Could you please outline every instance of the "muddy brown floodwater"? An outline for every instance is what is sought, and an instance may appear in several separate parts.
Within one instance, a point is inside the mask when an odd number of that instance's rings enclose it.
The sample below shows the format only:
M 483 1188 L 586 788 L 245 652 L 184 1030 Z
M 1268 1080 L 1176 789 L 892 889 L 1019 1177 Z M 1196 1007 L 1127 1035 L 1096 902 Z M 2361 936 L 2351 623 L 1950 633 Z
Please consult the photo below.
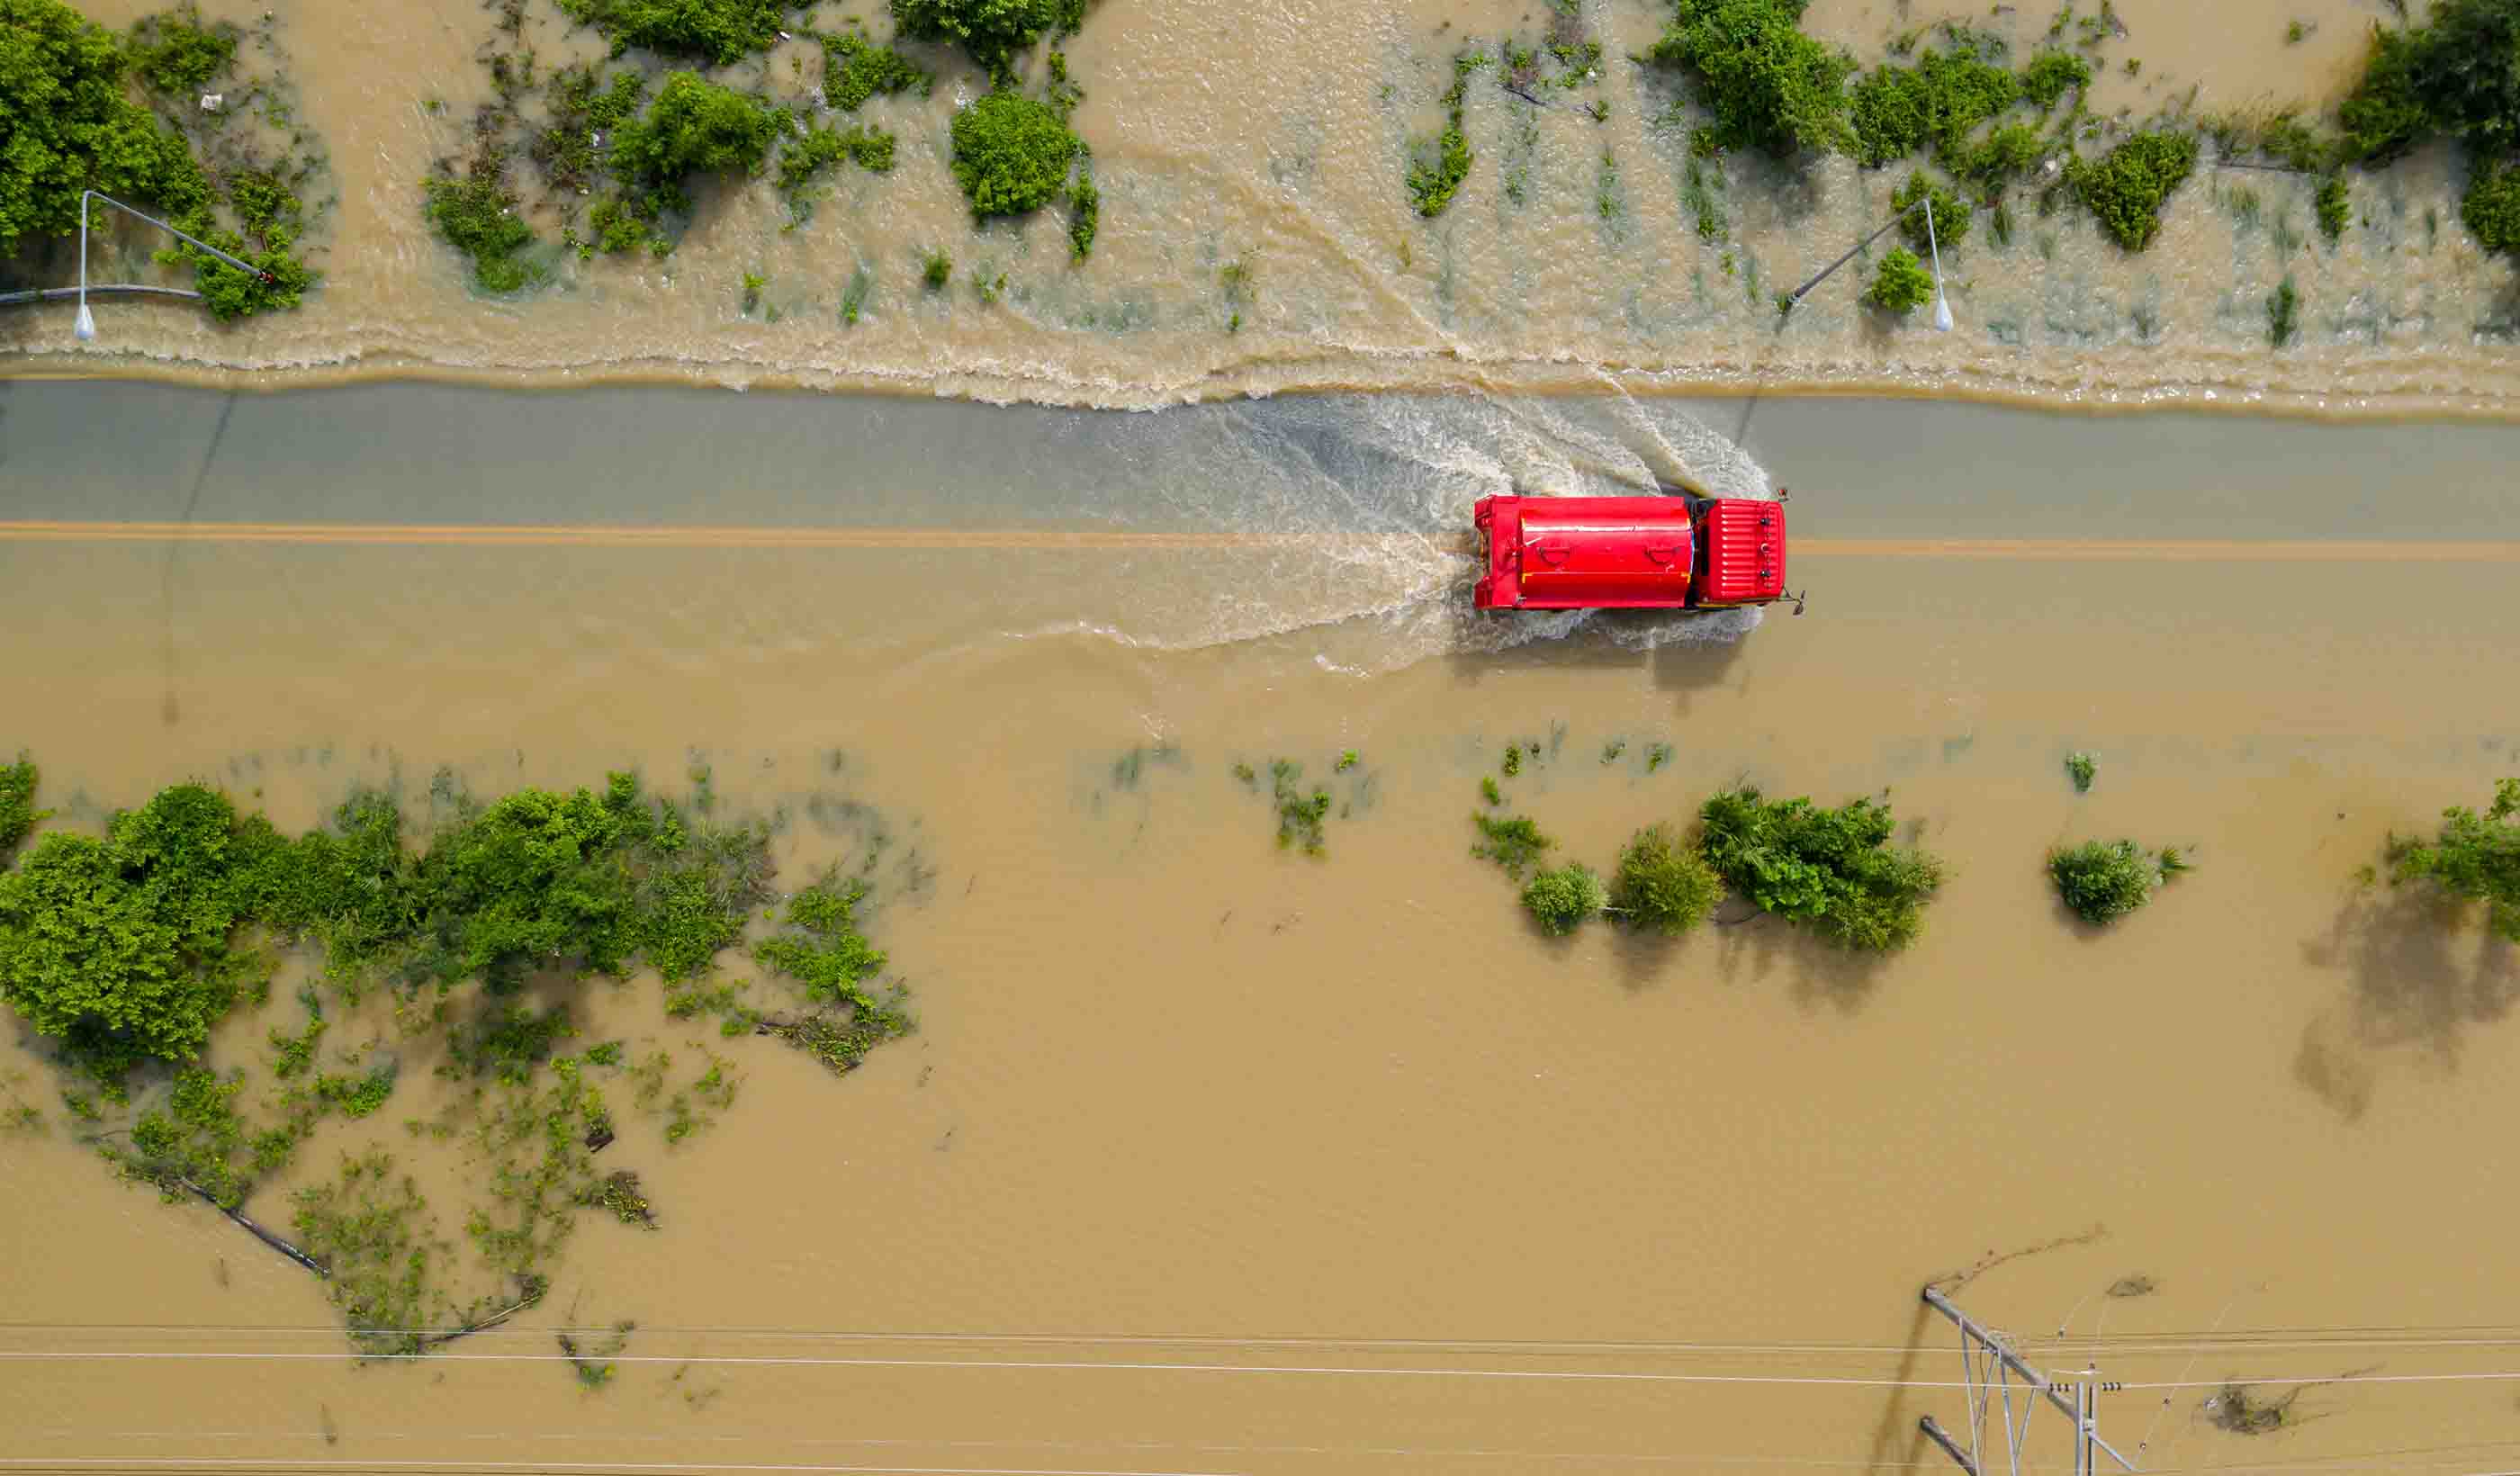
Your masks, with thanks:
M 479 790 L 711 764 L 729 811 L 766 813 L 829 783 L 829 753 L 935 872 L 921 891 L 879 895 L 873 930 L 913 985 L 922 1029 L 837 1083 L 793 1053 L 732 1047 L 740 1096 L 702 1139 L 649 1158 L 661 1233 L 589 1223 L 543 1309 L 416 1364 L 356 1364 L 317 1283 L 202 1209 L 115 1184 L 62 1120 L 41 1058 L 13 1045 L 5 1068 L 49 1131 L 0 1140 L 0 1464 L 10 1468 L 1360 1473 L 1858 1467 L 1926 1460 L 1916 1417 L 1962 1421 L 1954 1341 L 1918 1308 L 1920 1282 L 1981 1267 L 1959 1297 L 2051 1367 L 2101 1366 L 2103 1433 L 2154 1471 L 2259 1461 L 2482 1470 L 2519 1445 L 2520 1267 L 2506 1247 L 2520 1183 L 2497 1142 L 2520 1102 L 2513 956 L 2354 881 L 2385 842 L 2520 768 L 2520 702 L 2506 677 L 2513 572 L 2507 429 L 2154 418 L 2127 423 L 1867 401 L 1278 400 L 1134 416 L 651 388 L 525 396 L 408 384 L 242 398 L 147 385 L 0 384 L 1 745 L 32 749 L 66 825 L 202 776 L 303 827 L 351 788 L 453 766 Z M 1466 842 L 1478 781 L 1516 738 L 1545 748 L 1512 790 L 1573 855 L 1605 864 L 1628 831 L 1740 779 L 1831 801 L 1881 790 L 1956 871 L 1917 947 L 1868 974 L 1756 920 L 1650 948 L 1604 929 L 1546 942 Z M 1472 623 L 1458 534 L 1483 491 L 1600 489 L 1659 472 L 1745 491 L 1791 485 L 1810 612 L 1740 628 Z M 2040 872 L 2051 842 L 2121 835 L 2192 847 L 2198 870 L 2104 937 L 2069 923 Z M 1233 765 L 1291 755 L 1318 775 L 1353 747 L 1323 859 L 1284 853 Z M 551 1341 L 567 1319 L 639 1324 L 610 1386 L 581 1392 Z M 2301 1397 L 2278 1434 L 2227 1434 L 2202 1404 L 2228 1378 Z M 604 1029 L 678 1041 L 642 983 L 592 992 Z M 807 823 L 782 837 L 782 877 L 806 873 L 849 842 Z M 2088 796 L 2060 769 L 2075 748 L 2099 757 Z
M 326 0 L 204 0 L 204 14 L 246 22 L 272 16 L 293 129 L 320 140 L 335 163 L 309 246 L 328 281 L 298 311 L 222 328 L 187 306 L 115 300 L 99 307 L 100 337 L 77 344 L 68 303 L 0 317 L 0 362 L 51 372 L 181 375 L 217 383 L 233 368 L 308 380 L 421 373 L 511 383 L 623 379 L 878 389 L 1060 404 L 1139 407 L 1293 389 L 1698 392 L 1814 387 L 2086 406 L 2273 407 L 2340 416 L 2510 416 L 2520 401 L 2520 279 L 2460 224 L 2463 167 L 2445 146 L 2352 180 L 2350 226 L 2332 245 L 2313 225 L 2317 178 L 2213 155 L 2171 200 L 2150 249 L 2124 253 L 2072 205 L 2049 214 L 2017 190 L 2008 240 L 1987 224 L 1944 250 L 1958 328 L 1948 335 L 1864 308 L 1853 267 L 1780 322 L 1771 303 L 1885 219 L 1908 166 L 1863 171 L 1841 157 L 1789 172 L 1748 155 L 1692 163 L 1693 113 L 1667 70 L 1635 64 L 1669 13 L 1640 0 L 1581 0 L 1573 26 L 1604 49 L 1598 78 L 1526 100 L 1481 71 L 1467 91 L 1462 129 L 1476 157 L 1449 210 L 1421 220 L 1404 183 L 1413 154 L 1439 131 L 1456 57 L 1543 40 L 1552 11 L 1528 0 L 1415 0 L 1399 5 L 1100 0 L 1065 52 L 1087 95 L 1074 123 L 1091 148 L 1102 204 L 1092 259 L 1071 265 L 1061 211 L 976 227 L 949 172 L 951 117 L 987 80 L 939 47 L 916 49 L 940 73 L 933 97 L 879 99 L 847 120 L 819 107 L 820 51 L 800 39 L 717 73 L 830 124 L 867 118 L 899 134 L 898 167 L 883 177 L 851 168 L 801 221 L 766 180 L 709 182 L 674 254 L 574 260 L 556 215 L 528 204 L 551 284 L 514 300 L 477 296 L 466 262 L 423 221 L 421 180 L 468 152 L 496 13 L 472 0 L 360 6 Z M 2090 102 L 2113 136 L 2161 113 L 2324 112 L 2348 89 L 2383 0 L 2117 0 L 2115 27 L 2085 50 L 2100 69 Z M 1818 0 L 1805 26 L 1872 65 L 1896 34 L 1950 20 L 1984 28 L 2025 56 L 2046 42 L 2055 6 Z M 547 0 L 528 0 L 520 38 L 547 69 L 604 50 Z M 99 274 L 172 281 L 147 258 L 160 242 L 116 226 L 100 248 Z M 2267 301 L 2283 280 L 2300 292 L 2298 336 L 2272 348 Z M 888 34 L 880 7 L 823 3 L 796 18 L 834 30 L 852 13 Z M 72 281 L 68 245 L 20 272 L 30 286 Z M 161 0 L 84 0 L 98 21 L 123 25 Z M 921 263 L 940 247 L 958 264 L 950 291 L 924 290 Z

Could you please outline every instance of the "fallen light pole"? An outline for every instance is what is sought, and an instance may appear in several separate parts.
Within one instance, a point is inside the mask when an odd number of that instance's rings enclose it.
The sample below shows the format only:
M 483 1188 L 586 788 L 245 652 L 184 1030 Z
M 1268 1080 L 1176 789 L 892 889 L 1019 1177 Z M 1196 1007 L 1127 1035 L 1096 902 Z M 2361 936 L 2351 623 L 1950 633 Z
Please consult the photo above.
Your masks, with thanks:
M 1883 235 L 1898 226 L 1920 205 L 1925 210 L 1936 284 L 1936 300 L 1933 327 L 1940 332 L 1949 332 L 1954 324 L 1943 287 L 1930 193 L 1926 193 L 1793 291 L 1778 300 L 1779 314 L 1787 314 L 1823 281 L 1868 247 Z
M 97 335 L 94 321 L 87 304 L 87 253 L 89 223 L 89 199 L 93 198 L 159 229 L 267 284 L 275 280 L 270 273 L 184 232 L 167 223 L 92 189 L 82 191 L 80 205 L 80 238 L 78 302 L 74 331 L 76 338 L 81 341 L 91 340 Z M 170 289 L 165 293 L 198 297 L 199 293 L 186 293 Z

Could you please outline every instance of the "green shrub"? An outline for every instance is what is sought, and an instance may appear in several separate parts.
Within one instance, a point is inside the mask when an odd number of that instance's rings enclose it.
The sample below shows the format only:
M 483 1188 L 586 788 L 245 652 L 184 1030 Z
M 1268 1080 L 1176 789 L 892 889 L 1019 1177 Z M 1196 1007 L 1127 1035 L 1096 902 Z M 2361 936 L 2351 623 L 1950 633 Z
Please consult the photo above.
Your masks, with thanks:
M 612 147 L 612 166 L 626 183 L 643 186 L 673 206 L 685 204 L 681 182 L 696 173 L 748 172 L 759 168 L 787 117 L 786 112 L 708 81 L 692 71 L 670 72 L 647 113 L 620 126 Z
M 1610 892 L 1610 905 L 1628 924 L 1678 937 L 1703 922 L 1723 896 L 1723 883 L 1698 851 L 1679 841 L 1668 827 L 1658 824 L 1638 831 L 1622 850 Z
M 2520 256 L 2520 163 L 2496 168 L 2479 164 L 2472 174 L 2461 201 L 2461 220 L 2487 249 Z
M 2090 65 L 2080 57 L 2066 51 L 2048 50 L 2040 53 L 2023 68 L 2020 77 L 2020 94 L 2043 112 L 2051 111 L 2067 90 L 2088 85 L 2093 76 Z
M 876 44 L 852 34 L 840 33 L 825 37 L 825 98 L 831 107 L 853 112 L 876 95 L 892 95 L 915 89 L 922 99 L 930 95 L 932 75 L 889 47 Z
M 2435 131 L 2437 124 L 2432 109 L 2427 104 L 2420 72 L 2429 69 L 2427 49 L 2416 41 L 2414 32 L 2374 25 L 2362 74 L 2354 90 L 2339 106 L 2339 120 L 2344 135 L 2343 150 L 2356 160 L 2374 165 L 2388 162 L 2412 150 Z
M 227 22 L 205 26 L 197 7 L 188 3 L 167 12 L 139 20 L 130 29 L 127 50 L 133 67 L 146 86 L 181 98 L 199 92 L 234 63 L 240 31 Z
M 2298 294 L 2292 276 L 2286 275 L 2266 301 L 2271 344 L 2278 348 L 2285 346 L 2296 333 L 2298 314 Z
M 900 33 L 915 39 L 959 43 L 977 64 L 1003 76 L 1015 55 L 1028 49 L 1045 35 L 1073 31 L 1082 23 L 1085 0 L 891 0 L 891 10 Z
M 2520 0 L 2436 0 L 2425 22 L 2395 28 L 2374 25 L 2372 46 L 2356 88 L 2338 108 L 2345 155 L 2373 165 L 2398 157 L 2438 133 L 2457 136 L 2486 157 L 2502 157 L 2520 146 Z
M 1806 798 L 1767 802 L 1755 787 L 1746 786 L 1711 797 L 1701 808 L 1701 851 L 1730 890 L 1766 912 L 1812 926 L 1840 947 L 1886 952 L 1911 944 L 1921 930 L 1922 910 L 1945 878 L 1944 863 L 1921 850 L 1889 846 L 1894 822 L 1889 806 L 1861 798 L 1835 810 L 1817 808 Z
M 927 250 L 922 259 L 922 278 L 928 291 L 942 291 L 950 282 L 953 265 L 951 254 L 942 247 Z
M 473 261 L 473 279 L 485 292 L 518 292 L 539 277 L 537 267 L 520 256 L 534 242 L 534 231 L 517 211 L 517 199 L 497 176 L 474 174 L 467 179 L 423 179 L 420 187 L 429 194 L 424 212 L 449 245 Z
M 2064 762 L 2064 766 L 2077 793 L 2086 793 L 2091 789 L 2096 775 L 2096 757 L 2086 751 L 2075 751 L 2068 754 Z
M 792 198 L 799 194 L 822 169 L 845 157 L 874 173 L 888 173 L 894 165 L 896 135 L 878 127 L 857 125 L 845 130 L 812 127 L 803 135 L 785 134 L 780 156 L 778 189 Z
M 1050 106 L 1009 91 L 986 94 L 959 112 L 952 121 L 953 172 L 978 218 L 1029 212 L 1057 198 L 1083 144 Z
M 2175 849 L 2166 849 L 2157 856 L 2148 854 L 2128 839 L 2112 842 L 2089 841 L 2075 847 L 2051 849 L 2046 864 L 2062 902 L 2086 921 L 2099 926 L 2138 910 L 2148 902 L 2156 886 L 2187 868 Z
M 1536 864 L 1544 852 L 1553 847 L 1554 841 L 1539 830 L 1535 822 L 1523 816 L 1502 817 L 1473 813 L 1472 818 L 1482 839 L 1470 848 L 1473 856 L 1495 861 L 1510 876 L 1519 879 L 1526 869 Z
M 0 258 L 16 253 L 23 236 L 71 236 L 79 227 L 81 191 L 92 188 L 134 202 L 154 202 L 179 218 L 208 208 L 213 191 L 182 138 L 123 94 L 128 61 L 114 36 L 58 0 L 0 0 Z
M 1807 0 L 1674 0 L 1674 16 L 1664 33 L 1646 54 L 1649 61 L 1682 68 L 1699 83 L 1702 99 L 1715 115 L 1714 142 L 1721 147 L 1756 147 L 1781 158 L 1805 150 L 1822 153 L 1854 147 L 1845 83 L 1856 64 L 1798 30 Z
M 1957 246 L 1966 239 L 1972 225 L 1973 209 L 1970 203 L 1939 181 L 1913 171 L 1892 198 L 1894 208 L 1904 212 L 1901 219 L 1902 234 L 1916 251 L 1932 250 L 1937 244 Z M 1930 199 L 1930 206 L 1918 209 L 1919 202 Z
M 2020 82 L 2010 70 L 1980 60 L 1975 42 L 1964 37 L 1948 50 L 1925 53 L 1912 68 L 1884 63 L 1855 87 L 1851 104 L 1856 157 L 1866 165 L 1880 165 L 1904 157 L 1929 141 L 1947 164 L 1965 155 L 1969 133 L 2012 105 L 2019 96 Z
M 1906 246 L 1897 246 L 1884 256 L 1866 294 L 1868 300 L 1888 311 L 1904 314 L 1932 300 L 1934 294 L 1932 279 L 1919 257 Z
M 2190 174 L 2199 150 L 2193 135 L 2165 131 L 2152 131 L 2134 135 L 2095 161 L 2076 161 L 2070 176 L 2079 196 L 2108 234 L 2126 250 L 2138 252 L 2149 246 L 2159 231 L 2161 207 L 2170 194 Z
M 1955 157 L 1948 162 L 1955 172 L 1978 184 L 1987 195 L 1993 196 L 2010 179 L 2031 169 L 2048 153 L 2048 145 L 2044 136 L 2028 123 L 2014 123 L 1995 130 L 1977 146 Z
M 559 0 L 562 9 L 575 21 L 597 26 L 610 39 L 615 55 L 632 46 L 671 54 L 703 57 L 724 67 L 774 44 L 790 4 L 788 0 Z
M 1520 901 L 1545 934 L 1562 937 L 1573 932 L 1582 922 L 1601 913 L 1608 904 L 1608 894 L 1599 876 L 1579 863 L 1555 870 L 1539 872 L 1523 889 Z
M 2493 801 L 2483 813 L 2464 807 L 2447 808 L 2438 836 L 2432 842 L 2393 840 L 2390 852 L 2392 884 L 2423 880 L 2455 898 L 2486 903 L 2490 929 L 2499 937 L 2520 944 L 2520 779 L 2504 779 L 2498 783 Z
M 1090 171 L 1081 172 L 1070 194 L 1071 216 L 1069 226 L 1069 235 L 1072 261 L 1081 262 L 1090 256 L 1099 224 L 1099 190 Z
M 2341 175 L 2330 177 L 2322 183 L 2316 197 L 2316 212 L 2320 231 L 2332 245 L 2339 242 L 2346 226 L 2350 223 L 2352 212 L 2348 188 Z
M 38 822 L 48 815 L 33 808 L 33 798 L 40 774 L 31 759 L 22 753 L 15 763 L 0 766 L 0 863 L 5 863 L 11 853 Z

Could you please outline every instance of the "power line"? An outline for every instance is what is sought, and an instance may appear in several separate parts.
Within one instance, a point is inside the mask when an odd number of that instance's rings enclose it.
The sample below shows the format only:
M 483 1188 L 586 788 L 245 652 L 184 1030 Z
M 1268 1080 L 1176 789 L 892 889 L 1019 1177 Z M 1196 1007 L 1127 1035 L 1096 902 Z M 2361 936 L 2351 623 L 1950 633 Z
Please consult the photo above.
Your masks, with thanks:
M 1224 1364 L 1102 1360 L 929 1359 L 786 1355 L 622 1355 L 606 1360 L 611 1364 L 721 1366 L 811 1366 L 1006 1371 L 1192 1373 L 1328 1377 L 1331 1376 L 1902 1389 L 1968 1389 L 1966 1381 L 1859 1376 L 1584 1369 L 1377 1367 L 1369 1365 Z M 441 1353 L 370 1355 L 353 1351 L 320 1352 L 184 1350 L 39 1350 L 0 1352 L 0 1361 L 21 1363 L 72 1362 L 210 1362 L 502 1364 L 557 1364 L 573 1362 L 562 1353 Z M 2230 1376 L 2200 1380 L 2111 1381 L 2125 1391 L 2356 1384 L 2479 1383 L 2520 1381 L 2520 1370 L 2338 1376 L 2334 1373 Z

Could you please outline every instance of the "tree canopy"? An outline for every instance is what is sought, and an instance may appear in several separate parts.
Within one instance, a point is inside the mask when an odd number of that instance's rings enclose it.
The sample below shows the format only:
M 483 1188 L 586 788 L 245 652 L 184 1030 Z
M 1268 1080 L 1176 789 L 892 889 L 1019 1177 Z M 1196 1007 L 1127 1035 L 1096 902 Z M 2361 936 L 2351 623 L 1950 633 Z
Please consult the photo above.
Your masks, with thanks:
M 1801 32 L 1798 25 L 1808 0 L 1675 0 L 1673 18 L 1662 36 L 1645 54 L 1651 61 L 1679 67 L 1696 79 L 1716 119 L 1715 137 L 1724 147 L 1756 146 L 1780 158 L 1804 151 L 1826 152 L 1853 147 L 1854 134 L 1847 122 L 1846 79 L 1855 68 L 1853 60 Z
M 67 236 L 77 231 L 81 192 L 92 188 L 123 199 L 153 202 L 179 216 L 207 206 L 211 189 L 184 140 L 126 95 L 130 64 L 116 37 L 59 0 L 0 0 L 0 256 L 13 252 L 26 236 Z
M 1056 109 L 1045 103 L 1007 90 L 985 94 L 956 113 L 951 126 L 953 149 L 952 170 L 978 217 L 1027 212 L 1049 202 L 1062 191 L 1071 164 L 1084 147 Z
M 1944 863 L 1919 849 L 1890 846 L 1893 817 L 1889 805 L 1860 798 L 1834 810 L 1817 807 L 1807 798 L 1769 802 L 1756 787 L 1745 786 L 1710 797 L 1701 808 L 1701 850 L 1730 890 L 1765 911 L 1814 927 L 1829 940 L 1850 949 L 1886 952 L 1907 946 L 1921 932 L 1922 910 L 1945 878 Z
M 2492 802 L 2483 813 L 2466 807 L 2452 807 L 2444 812 L 2444 823 L 2435 841 L 2403 841 L 2392 847 L 2393 882 L 2426 881 L 2455 897 L 2486 903 L 2489 925 L 2498 936 L 2520 943 L 2520 777 L 2500 780 Z

